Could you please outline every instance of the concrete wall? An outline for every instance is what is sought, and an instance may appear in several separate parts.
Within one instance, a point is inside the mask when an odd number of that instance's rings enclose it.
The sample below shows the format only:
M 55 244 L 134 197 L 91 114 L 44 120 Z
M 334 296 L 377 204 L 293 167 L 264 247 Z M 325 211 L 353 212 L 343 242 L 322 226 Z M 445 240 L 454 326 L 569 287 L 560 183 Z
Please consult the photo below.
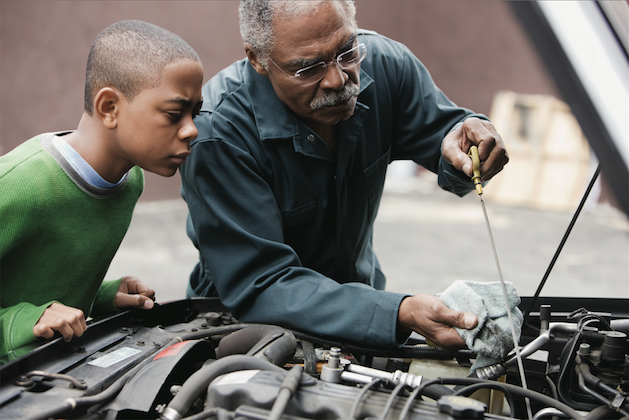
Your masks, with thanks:
M 201 57 L 207 80 L 224 67 L 244 56 L 238 28 L 237 1 L 0 1 L 0 154 L 4 154 L 25 140 L 42 132 L 76 128 L 82 112 L 85 64 L 91 43 L 102 29 L 118 20 L 139 19 L 153 23 L 172 31 L 188 41 Z M 458 104 L 488 114 L 495 91 L 510 90 L 522 93 L 556 94 L 555 89 L 518 23 L 512 15 L 507 3 L 498 1 L 364 1 L 357 0 L 357 19 L 360 27 L 372 29 L 404 43 L 424 62 L 443 91 Z M 147 173 L 146 190 L 141 200 L 177 198 L 180 182 L 178 174 L 168 179 Z

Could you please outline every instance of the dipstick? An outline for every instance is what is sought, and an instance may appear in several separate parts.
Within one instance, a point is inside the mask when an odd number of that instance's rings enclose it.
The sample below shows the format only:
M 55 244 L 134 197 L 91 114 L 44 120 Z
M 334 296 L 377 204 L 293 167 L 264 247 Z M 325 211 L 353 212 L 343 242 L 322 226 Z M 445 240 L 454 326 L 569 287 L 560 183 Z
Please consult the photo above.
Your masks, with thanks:
M 498 256 L 485 205 L 482 195 L 483 194 L 482 185 L 480 179 L 480 159 L 477 147 L 473 145 L 467 154 L 472 158 L 473 168 L 473 174 L 472 178 L 477 192 L 479 196 L 494 257 L 500 282 L 501 284 L 511 330 L 521 381 L 523 389 L 528 389 L 525 376 L 523 364 L 519 349 L 518 339 L 516 335 L 510 306 Z M 532 419 L 532 412 L 529 399 L 525 399 L 529 419 Z

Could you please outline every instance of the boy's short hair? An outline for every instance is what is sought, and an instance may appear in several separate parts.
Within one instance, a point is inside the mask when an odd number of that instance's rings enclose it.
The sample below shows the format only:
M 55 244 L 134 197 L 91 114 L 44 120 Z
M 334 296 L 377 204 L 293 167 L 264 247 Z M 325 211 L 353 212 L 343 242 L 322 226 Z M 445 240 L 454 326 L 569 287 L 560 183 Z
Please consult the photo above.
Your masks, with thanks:
M 189 59 L 200 62 L 199 57 L 189 44 L 178 36 L 158 26 L 146 22 L 135 20 L 128 20 L 115 23 L 103 30 L 92 44 L 87 63 L 84 102 L 84 110 L 92 116 L 94 99 L 99 90 L 105 87 L 112 87 L 118 90 L 130 101 L 144 89 L 158 86 L 164 66 L 181 59 Z

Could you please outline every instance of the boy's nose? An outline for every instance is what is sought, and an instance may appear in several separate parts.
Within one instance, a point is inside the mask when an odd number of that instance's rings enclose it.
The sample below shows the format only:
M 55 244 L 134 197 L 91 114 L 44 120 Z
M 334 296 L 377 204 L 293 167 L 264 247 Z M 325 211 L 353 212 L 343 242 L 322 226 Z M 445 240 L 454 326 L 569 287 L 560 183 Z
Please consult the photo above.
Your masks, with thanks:
M 187 141 L 191 141 L 196 138 L 198 134 L 198 130 L 194 122 L 192 117 L 189 117 L 184 125 L 180 131 L 180 136 L 182 140 Z

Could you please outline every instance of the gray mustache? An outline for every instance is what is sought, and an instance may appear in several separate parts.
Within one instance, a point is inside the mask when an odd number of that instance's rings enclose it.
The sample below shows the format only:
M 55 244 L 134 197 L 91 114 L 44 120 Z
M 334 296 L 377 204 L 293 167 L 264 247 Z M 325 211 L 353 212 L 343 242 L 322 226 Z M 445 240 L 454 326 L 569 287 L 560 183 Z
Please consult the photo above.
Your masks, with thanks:
M 358 95 L 359 91 L 359 86 L 353 83 L 349 83 L 344 86 L 342 90 L 338 91 L 333 91 L 319 98 L 314 99 L 311 103 L 310 106 L 312 110 L 317 110 L 325 107 L 334 106 L 341 104 Z

